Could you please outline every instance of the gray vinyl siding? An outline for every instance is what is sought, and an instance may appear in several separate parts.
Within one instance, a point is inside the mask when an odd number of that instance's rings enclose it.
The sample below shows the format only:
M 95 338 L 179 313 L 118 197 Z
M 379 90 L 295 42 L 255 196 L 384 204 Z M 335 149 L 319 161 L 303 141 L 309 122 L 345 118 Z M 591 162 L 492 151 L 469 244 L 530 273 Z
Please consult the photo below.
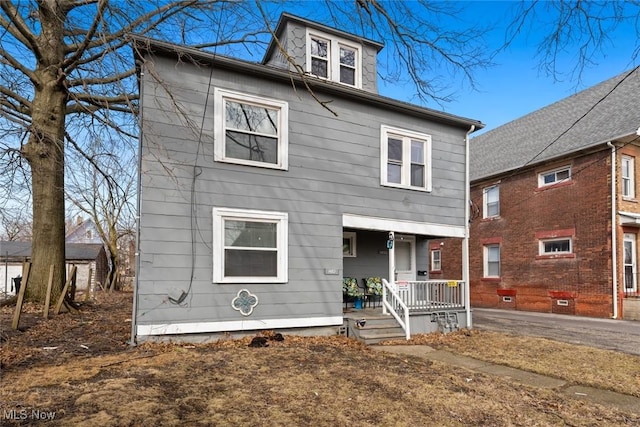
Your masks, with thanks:
M 342 215 L 346 213 L 464 227 L 465 191 L 464 184 L 465 156 L 464 141 L 465 129 L 428 121 L 423 118 L 360 104 L 346 98 L 333 97 L 329 107 L 337 113 L 337 117 L 322 107 L 300 86 L 295 92 L 289 84 L 265 80 L 256 75 L 242 75 L 214 67 L 209 89 L 209 69 L 154 56 L 150 69 L 141 74 L 142 96 L 142 149 L 140 208 L 140 261 L 137 314 L 137 325 L 338 316 L 342 316 Z M 288 213 L 288 282 L 283 284 L 213 284 L 212 207 L 238 208 Z M 213 161 L 213 87 L 287 101 L 289 105 L 289 167 L 287 171 L 217 162 Z M 432 135 L 433 189 L 431 193 L 380 186 L 380 128 L 382 124 Z M 250 317 L 244 317 L 231 308 L 231 301 L 243 287 L 257 295 L 260 302 Z M 169 303 L 166 296 L 173 287 L 190 292 L 182 306 Z M 155 84 L 153 76 L 162 76 L 162 85 Z M 338 269 L 339 275 L 326 274 L 327 269 Z M 386 276 L 384 271 L 375 270 L 376 275 Z M 328 99 L 321 93 L 316 94 L 322 99 Z

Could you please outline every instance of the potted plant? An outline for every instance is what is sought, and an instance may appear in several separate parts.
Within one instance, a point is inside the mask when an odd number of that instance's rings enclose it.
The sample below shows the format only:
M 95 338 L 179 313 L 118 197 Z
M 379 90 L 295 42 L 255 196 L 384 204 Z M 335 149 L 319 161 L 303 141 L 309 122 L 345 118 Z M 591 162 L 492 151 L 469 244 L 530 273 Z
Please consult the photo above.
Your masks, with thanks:
M 362 309 L 362 300 L 364 293 L 360 289 L 357 284 L 357 279 L 347 277 L 343 279 L 343 298 L 346 297 L 348 302 L 349 298 L 353 300 L 355 309 Z

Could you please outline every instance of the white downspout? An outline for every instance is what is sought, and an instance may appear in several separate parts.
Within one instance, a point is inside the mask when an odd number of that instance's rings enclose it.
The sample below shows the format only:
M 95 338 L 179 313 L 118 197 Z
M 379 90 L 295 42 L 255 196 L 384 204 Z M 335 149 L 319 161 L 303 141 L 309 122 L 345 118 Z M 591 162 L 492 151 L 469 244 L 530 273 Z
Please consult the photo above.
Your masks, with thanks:
M 616 200 L 617 202 L 616 185 L 617 172 L 616 167 L 616 147 L 611 142 L 607 142 L 607 144 L 611 149 L 611 213 L 612 235 L 611 239 L 612 249 L 612 272 L 613 312 L 612 319 L 618 319 L 618 284 L 617 247 L 617 229 Z
M 463 275 L 462 279 L 465 284 L 465 302 L 466 310 L 467 328 L 472 328 L 472 321 L 470 303 L 469 258 L 469 246 L 470 212 L 470 173 L 469 169 L 470 159 L 469 136 L 475 129 L 475 125 L 471 125 L 470 129 L 465 136 L 465 215 L 465 229 L 462 247 L 462 275 Z

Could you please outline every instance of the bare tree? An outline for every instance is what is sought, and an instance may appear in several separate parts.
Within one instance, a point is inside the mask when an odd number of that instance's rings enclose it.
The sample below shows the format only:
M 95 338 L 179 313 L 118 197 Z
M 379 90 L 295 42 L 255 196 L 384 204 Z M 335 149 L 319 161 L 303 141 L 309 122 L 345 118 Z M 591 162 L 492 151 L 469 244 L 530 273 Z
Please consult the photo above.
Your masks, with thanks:
M 74 161 L 68 156 L 66 191 L 67 198 L 76 208 L 90 217 L 95 224 L 99 235 L 108 252 L 110 273 L 108 277 L 113 277 L 118 270 L 121 258 L 120 250 L 135 234 L 135 224 L 136 174 L 137 169 L 136 152 L 131 150 L 126 151 L 122 150 L 116 155 L 108 153 L 90 153 L 90 157 L 101 166 L 99 171 L 92 164 L 81 162 L 79 158 Z M 103 145 L 98 143 L 96 147 Z
M 18 177 L 23 170 L 33 198 L 33 239 L 31 285 L 26 296 L 33 300 L 43 300 L 50 265 L 64 266 L 65 184 L 65 165 L 71 151 L 96 168 L 95 180 L 105 178 L 98 188 L 118 189 L 98 153 L 108 153 L 116 156 L 133 151 L 137 130 L 135 116 L 138 98 L 135 66 L 128 43 L 128 35 L 134 33 L 207 49 L 227 46 L 226 52 L 253 57 L 268 40 L 269 32 L 282 8 L 299 6 L 299 2 L 134 0 L 53 0 L 11 1 L 0 1 L 0 141 L 0 169 L 9 170 L 8 177 Z M 308 16 L 341 28 L 350 28 L 366 37 L 387 42 L 385 76 L 395 81 L 406 76 L 398 70 L 409 70 L 406 78 L 413 82 L 420 98 L 444 102 L 452 98 L 447 83 L 458 73 L 473 86 L 473 69 L 488 65 L 487 54 L 482 49 L 481 32 L 472 25 L 448 29 L 438 15 L 456 17 L 455 4 L 423 1 L 407 2 L 381 2 L 374 0 L 347 2 L 327 0 L 311 10 Z M 64 279 L 64 268 L 56 268 L 54 294 L 59 293 Z M 97 149 L 91 145 L 97 142 L 103 144 Z
M 598 59 L 610 53 L 615 48 L 615 55 L 628 55 L 630 67 L 637 59 L 640 53 L 640 44 L 636 43 L 632 51 L 624 52 L 616 44 L 615 35 L 624 25 L 625 31 L 632 31 L 636 36 L 640 36 L 640 4 L 637 0 L 617 1 L 582 1 L 578 0 L 544 1 L 537 0 L 515 2 L 511 20 L 506 32 L 504 48 L 508 48 L 518 37 L 526 37 L 537 46 L 537 59 L 541 71 L 557 80 L 569 79 L 579 84 L 586 69 L 597 64 Z M 568 59 L 569 68 L 565 69 L 560 63 Z
M 17 241 L 27 241 L 31 240 L 31 232 L 32 226 L 29 213 L 27 212 L 28 206 L 24 204 L 18 204 L 11 207 L 6 207 L 0 211 L 0 225 L 2 228 L 0 231 L 0 240 Z

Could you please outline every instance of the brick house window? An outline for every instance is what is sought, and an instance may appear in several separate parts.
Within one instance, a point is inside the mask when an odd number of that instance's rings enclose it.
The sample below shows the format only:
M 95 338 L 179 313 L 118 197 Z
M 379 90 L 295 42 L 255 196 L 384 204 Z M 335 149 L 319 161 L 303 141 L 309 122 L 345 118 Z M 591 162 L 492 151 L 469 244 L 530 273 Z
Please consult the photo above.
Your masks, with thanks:
M 629 156 L 622 156 L 621 161 L 622 190 L 622 196 L 625 198 L 635 198 L 635 190 L 634 167 L 634 158 Z
M 572 238 L 563 238 L 559 239 L 547 239 L 539 241 L 539 255 L 552 255 L 567 254 L 571 254 L 573 250 L 572 247 Z
M 487 218 L 496 217 L 500 215 L 499 190 L 499 186 L 493 186 L 483 189 L 483 218 Z
M 543 187 L 553 185 L 558 183 L 567 181 L 571 179 L 571 166 L 565 166 L 565 167 L 543 172 L 538 175 L 538 186 Z
M 435 249 L 431 250 L 431 271 L 441 271 L 442 269 L 441 256 L 441 250 L 439 249 Z
M 500 245 L 490 245 L 484 245 L 484 272 L 483 276 L 489 278 L 495 278 L 500 277 Z

